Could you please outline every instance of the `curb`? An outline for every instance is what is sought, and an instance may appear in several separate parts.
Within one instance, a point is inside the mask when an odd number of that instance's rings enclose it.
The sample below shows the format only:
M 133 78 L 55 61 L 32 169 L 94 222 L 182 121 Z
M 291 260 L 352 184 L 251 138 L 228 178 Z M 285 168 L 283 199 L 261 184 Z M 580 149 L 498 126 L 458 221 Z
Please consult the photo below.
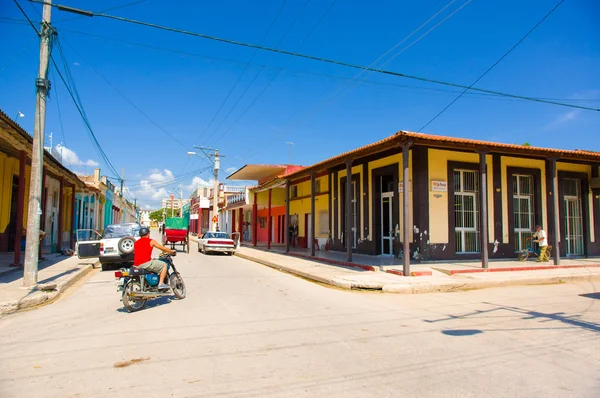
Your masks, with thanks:
M 35 290 L 31 292 L 31 296 L 27 296 L 19 300 L 8 301 L 0 304 L 0 315 L 8 315 L 25 309 L 29 309 L 44 304 L 49 303 L 59 298 L 63 292 L 94 269 L 98 262 L 84 266 L 80 269 L 68 279 L 57 284 L 56 290 L 47 293 L 42 291 Z
M 254 257 L 243 254 L 236 251 L 234 255 L 241 258 L 264 265 L 277 270 L 298 276 L 303 278 L 330 285 L 342 288 L 349 289 L 352 287 L 350 282 L 336 280 L 331 278 L 326 278 L 310 273 L 301 271 L 288 267 L 273 263 L 269 261 Z
M 463 274 L 473 273 L 492 272 L 507 272 L 530 271 L 546 270 L 561 269 L 576 269 L 595 268 L 599 268 L 600 266 L 599 264 L 591 264 L 589 265 L 569 265 L 559 266 L 561 265 L 537 266 L 511 267 L 505 268 L 491 268 L 485 269 L 481 268 L 477 269 L 472 269 L 454 270 L 444 271 L 440 269 L 435 269 L 445 273 L 450 275 Z
M 307 272 L 301 271 L 265 260 L 236 252 L 235 256 L 287 273 L 320 283 L 348 290 L 379 290 L 386 293 L 407 294 L 416 294 L 442 292 L 450 292 L 500 287 L 534 285 L 556 284 L 581 281 L 600 280 L 600 274 L 585 273 L 561 275 L 531 276 L 524 278 L 510 278 L 483 280 L 461 279 L 435 282 L 415 279 L 407 283 L 392 283 L 388 284 L 374 283 L 358 283 L 337 277 L 327 278 Z M 391 270 L 401 273 L 399 270 Z
M 424 276 L 432 276 L 434 272 L 430 271 L 411 271 L 409 275 L 413 277 Z M 384 272 L 400 276 L 404 276 L 404 272 L 402 270 L 392 269 L 391 270 L 387 270 Z
M 435 293 L 436 292 L 451 292 L 469 290 L 477 290 L 487 288 L 507 287 L 512 286 L 543 285 L 556 284 L 583 281 L 600 280 L 600 274 L 589 274 L 563 275 L 533 276 L 522 278 L 515 278 L 484 280 L 462 280 L 435 282 L 416 282 L 409 284 L 392 284 L 384 285 L 382 290 L 389 293 L 408 294 Z

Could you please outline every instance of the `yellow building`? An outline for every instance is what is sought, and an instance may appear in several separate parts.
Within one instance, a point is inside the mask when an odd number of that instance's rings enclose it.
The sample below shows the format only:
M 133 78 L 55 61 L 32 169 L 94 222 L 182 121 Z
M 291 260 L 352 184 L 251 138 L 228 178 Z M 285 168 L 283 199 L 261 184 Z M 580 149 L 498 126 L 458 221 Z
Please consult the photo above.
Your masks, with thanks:
M 298 238 L 290 244 L 310 248 L 317 244 L 321 249 L 346 251 L 349 262 L 353 253 L 395 256 L 403 255 L 406 262 L 411 259 L 438 260 L 481 259 L 486 267 L 488 258 L 515 258 L 539 223 L 547 232 L 549 244 L 553 246 L 555 262 L 561 257 L 600 256 L 600 244 L 595 237 L 600 231 L 600 152 L 549 149 L 438 136 L 401 131 L 383 140 L 331 158 L 259 184 L 253 191 L 264 192 L 270 186 L 285 186 L 286 195 L 271 206 L 286 206 L 287 227 L 296 225 Z
M 0 110 L 0 252 L 15 251 L 15 264 L 20 263 L 21 242 L 27 222 L 30 185 L 30 168 L 33 139 L 30 135 Z M 41 223 L 40 228 L 47 233 L 41 245 L 48 247 L 53 251 L 58 251 L 62 248 L 72 246 L 73 242 L 73 205 L 76 191 L 84 187 L 84 183 L 50 154 L 45 151 L 44 160 L 43 189 Z

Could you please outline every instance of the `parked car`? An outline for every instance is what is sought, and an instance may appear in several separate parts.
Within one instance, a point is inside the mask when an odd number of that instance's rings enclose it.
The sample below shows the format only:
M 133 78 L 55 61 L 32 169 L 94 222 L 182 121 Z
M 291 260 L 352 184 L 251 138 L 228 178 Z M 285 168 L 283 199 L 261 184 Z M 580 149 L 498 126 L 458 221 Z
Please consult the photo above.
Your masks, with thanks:
M 89 229 L 80 229 L 76 231 L 77 240 L 76 247 L 77 255 L 81 259 L 98 257 L 103 271 L 107 270 L 110 265 L 133 262 L 134 242 L 139 239 L 139 232 L 142 227 L 139 223 L 128 223 L 124 224 L 114 224 L 106 226 L 101 236 L 97 231 Z
M 203 252 L 207 254 L 211 252 L 223 252 L 233 256 L 237 248 L 235 243 L 228 233 L 222 232 L 206 232 L 198 241 L 198 252 Z

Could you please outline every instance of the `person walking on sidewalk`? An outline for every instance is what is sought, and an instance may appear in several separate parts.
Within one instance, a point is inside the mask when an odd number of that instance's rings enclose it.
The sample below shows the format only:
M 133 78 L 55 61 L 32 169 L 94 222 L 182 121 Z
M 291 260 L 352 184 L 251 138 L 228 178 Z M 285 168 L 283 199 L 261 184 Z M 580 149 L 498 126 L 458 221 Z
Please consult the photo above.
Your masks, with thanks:
M 536 225 L 536 231 L 533 236 L 528 239 L 536 239 L 533 241 L 539 244 L 540 253 L 536 262 L 549 262 L 549 253 L 547 252 L 548 244 L 546 232 L 542 229 L 541 225 Z

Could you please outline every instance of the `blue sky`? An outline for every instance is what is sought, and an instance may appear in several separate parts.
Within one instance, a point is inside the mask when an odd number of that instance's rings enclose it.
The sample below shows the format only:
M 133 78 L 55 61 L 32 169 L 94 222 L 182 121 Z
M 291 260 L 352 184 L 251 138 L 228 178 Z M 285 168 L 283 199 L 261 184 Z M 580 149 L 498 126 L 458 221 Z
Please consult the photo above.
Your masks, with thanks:
M 182 181 L 176 178 L 208 165 L 185 154 L 195 144 L 217 147 L 224 155 L 221 174 L 249 163 L 288 163 L 288 141 L 293 141 L 293 163 L 306 165 L 391 135 L 398 130 L 418 130 L 457 95 L 456 90 L 397 77 L 373 74 L 351 81 L 359 72 L 348 68 L 259 51 L 95 17 L 81 17 L 54 9 L 52 16 L 81 99 L 100 144 L 117 170 L 124 168 L 129 189 L 142 205 L 155 207 L 159 198 L 175 185 L 187 189 L 212 177 L 210 169 Z M 268 35 L 262 40 L 284 1 L 237 1 L 203 2 L 148 0 L 106 13 L 223 37 L 364 65 L 371 64 L 451 1 L 392 1 L 320 0 L 287 0 Z M 600 49 L 598 45 L 600 5 L 592 0 L 567 0 L 508 57 L 476 85 L 482 88 L 535 97 L 562 99 L 566 102 L 600 108 Z M 469 85 L 555 6 L 557 1 L 516 1 L 456 0 L 429 24 L 379 62 L 384 62 L 467 2 L 465 6 L 384 66 L 388 70 Z M 600 150 L 600 113 L 468 93 L 423 131 L 427 133 L 560 148 Z M 12 1 L 3 1 L 0 10 L 0 108 L 13 118 L 19 110 L 26 115 L 18 121 L 32 132 L 35 101 L 34 80 L 37 72 L 39 46 L 31 27 L 19 21 L 24 19 Z M 90 173 L 96 161 L 108 173 L 62 83 L 51 72 L 52 90 L 47 110 L 47 135 L 52 131 L 54 144 L 61 144 L 74 170 Z M 57 3 L 98 11 L 134 2 L 122 0 L 93 1 L 63 0 Z M 28 15 L 36 21 L 40 19 L 41 5 L 20 1 Z M 110 86 L 96 71 L 153 120 L 153 124 Z M 214 116 L 247 64 L 251 62 L 219 114 Z M 62 113 L 62 130 L 57 109 Z M 161 130 L 174 136 L 179 144 Z

